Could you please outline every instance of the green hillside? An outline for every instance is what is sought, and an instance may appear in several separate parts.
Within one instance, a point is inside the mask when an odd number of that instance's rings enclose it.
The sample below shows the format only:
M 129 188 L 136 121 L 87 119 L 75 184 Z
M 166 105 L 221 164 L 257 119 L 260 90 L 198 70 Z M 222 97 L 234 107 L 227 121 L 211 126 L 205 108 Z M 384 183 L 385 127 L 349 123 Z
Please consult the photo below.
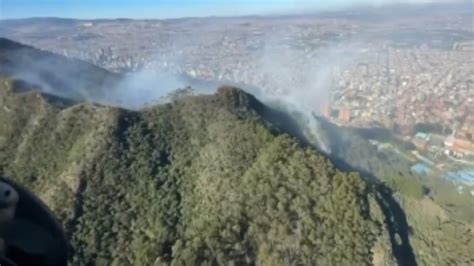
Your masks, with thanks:
M 2 109 L 0 113 L 0 171 L 31 188 L 57 213 L 71 238 L 74 249 L 73 264 L 128 264 L 147 265 L 170 263 L 176 265 L 233 263 L 237 265 L 248 264 L 279 265 L 319 263 L 323 264 L 370 265 L 376 240 L 383 238 L 382 214 L 374 215 L 379 210 L 367 185 L 356 173 L 347 174 L 338 171 L 323 157 L 313 150 L 301 146 L 288 135 L 280 134 L 262 120 L 257 110 L 264 107 L 251 96 L 235 88 L 221 88 L 215 96 L 179 96 L 174 102 L 137 112 L 128 111 L 85 103 L 73 105 L 58 105 L 55 99 L 35 92 L 11 93 L 12 80 L 3 79 L 1 83 Z M 389 248 L 381 249 L 389 260 Z
M 388 157 L 385 165 L 365 141 L 354 142 L 348 131 L 332 132 L 327 125 L 308 134 L 298 120 L 283 112 L 270 109 L 251 95 L 235 87 L 222 87 L 213 95 L 195 95 L 187 89 L 180 90 L 170 97 L 170 102 L 133 111 L 85 102 L 92 93 L 97 98 L 120 77 L 80 61 L 68 59 L 0 38 L 0 174 L 8 176 L 28 187 L 44 200 L 61 221 L 72 244 L 71 265 L 403 265 L 469 265 L 472 261 L 472 226 L 468 222 L 455 220 L 421 191 L 421 184 L 404 173 L 394 173 L 399 162 Z M 334 160 L 336 167 L 322 154 L 307 144 L 311 142 L 311 134 L 321 134 L 320 139 L 339 143 L 341 158 L 361 169 L 377 168 L 376 177 L 341 171 L 338 167 L 348 170 L 340 160 Z M 55 64 L 59 72 L 29 62 L 39 58 Z M 53 88 L 64 98 L 48 94 L 44 86 Z M 27 79 L 32 76 L 16 75 L 24 70 L 42 81 Z M 380 176 L 396 193 L 379 183 Z M 66 82 L 71 74 L 79 83 Z

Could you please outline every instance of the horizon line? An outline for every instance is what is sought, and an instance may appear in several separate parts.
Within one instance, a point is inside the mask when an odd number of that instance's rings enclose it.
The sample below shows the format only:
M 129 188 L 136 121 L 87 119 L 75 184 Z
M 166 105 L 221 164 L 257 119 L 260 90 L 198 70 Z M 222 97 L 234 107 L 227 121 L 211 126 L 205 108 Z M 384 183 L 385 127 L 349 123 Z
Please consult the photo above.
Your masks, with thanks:
M 365 11 L 398 7 L 435 7 L 446 6 L 459 7 L 467 5 L 471 6 L 471 10 L 463 10 L 467 12 L 472 11 L 474 14 L 474 0 L 467 0 L 444 1 L 420 2 L 411 3 L 403 2 L 395 2 L 378 5 L 368 4 L 358 4 L 342 8 L 331 8 L 318 10 L 314 9 L 313 10 L 284 12 L 274 11 L 245 14 L 238 15 L 222 14 L 218 14 L 214 15 L 210 14 L 168 17 L 141 17 L 135 16 L 125 17 L 121 16 L 113 17 L 92 17 L 70 16 L 58 16 L 52 15 L 38 16 L 10 17 L 2 18 L 0 13 L 0 21 L 17 20 L 50 19 L 77 20 L 157 20 L 193 19 L 200 19 L 221 18 L 219 19 L 234 18 L 259 17 L 261 18 L 283 16 L 299 16 L 325 14 L 333 14 L 358 11 Z

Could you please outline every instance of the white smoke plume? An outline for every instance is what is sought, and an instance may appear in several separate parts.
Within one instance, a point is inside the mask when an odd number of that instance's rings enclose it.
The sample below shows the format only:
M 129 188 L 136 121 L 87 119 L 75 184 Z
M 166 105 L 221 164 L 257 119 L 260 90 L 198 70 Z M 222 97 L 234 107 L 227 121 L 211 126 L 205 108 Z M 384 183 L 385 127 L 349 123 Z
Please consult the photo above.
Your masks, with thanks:
M 272 44 L 267 44 L 262 57 L 262 67 L 258 70 L 270 77 L 271 83 L 263 91 L 264 100 L 277 101 L 293 107 L 304 113 L 318 112 L 321 106 L 328 103 L 332 89 L 336 86 L 337 74 L 351 66 L 367 52 L 366 46 L 359 42 L 349 42 L 347 43 L 341 43 L 325 47 L 312 51 L 299 51 L 287 49 L 277 48 Z

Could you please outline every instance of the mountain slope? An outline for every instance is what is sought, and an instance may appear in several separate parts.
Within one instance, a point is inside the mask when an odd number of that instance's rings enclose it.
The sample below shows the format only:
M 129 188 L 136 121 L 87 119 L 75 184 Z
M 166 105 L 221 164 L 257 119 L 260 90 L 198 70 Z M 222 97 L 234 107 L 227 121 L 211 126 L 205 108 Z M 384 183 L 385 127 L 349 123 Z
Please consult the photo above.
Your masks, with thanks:
M 14 76 L 28 81 L 44 92 L 51 93 L 70 99 L 80 101 L 93 98 L 101 100 L 106 98 L 106 87 L 112 87 L 121 76 L 109 72 L 100 68 L 79 60 L 66 58 L 46 51 L 42 51 L 4 38 L 0 38 L 0 76 Z
M 75 251 L 73 262 L 80 264 L 86 263 L 151 264 L 157 261 L 184 264 L 233 262 L 237 264 L 261 263 L 266 265 L 307 264 L 311 263 L 369 265 L 372 259 L 371 250 L 383 230 L 378 225 L 382 216 L 371 216 L 370 211 L 378 208 L 366 184 L 358 175 L 339 172 L 323 157 L 313 150 L 304 148 L 288 136 L 278 134 L 263 121 L 253 107 L 257 102 L 253 97 L 235 88 L 221 88 L 216 95 L 183 97 L 172 103 L 136 112 L 88 104 L 58 107 L 45 96 L 36 92 L 10 93 L 5 85 L 12 81 L 2 80 L 2 107 L 0 111 L 1 171 L 26 185 L 41 196 L 62 220 L 72 241 Z
M 473 224 L 452 217 L 436 200 L 442 194 L 436 190 L 434 195 L 424 195 L 422 183 L 407 172 L 409 167 L 389 154 L 382 154 L 354 131 L 341 129 L 327 123 L 294 119 L 286 112 L 276 112 L 238 88 L 222 87 L 215 95 L 193 96 L 182 90 L 173 96 L 170 103 L 135 111 L 121 109 L 85 102 L 90 99 L 108 103 L 114 96 L 114 86 L 121 77 L 81 61 L 68 59 L 0 38 L 0 174 L 5 174 L 24 184 L 40 196 L 60 218 L 75 249 L 71 260 L 74 265 L 94 264 L 183 265 L 193 264 L 334 265 L 425 265 L 472 265 Z M 336 168 L 318 151 L 303 145 L 299 141 L 330 152 Z M 361 171 L 370 183 L 363 180 L 358 174 L 341 172 L 337 168 Z M 398 193 L 394 194 L 377 180 L 386 181 Z

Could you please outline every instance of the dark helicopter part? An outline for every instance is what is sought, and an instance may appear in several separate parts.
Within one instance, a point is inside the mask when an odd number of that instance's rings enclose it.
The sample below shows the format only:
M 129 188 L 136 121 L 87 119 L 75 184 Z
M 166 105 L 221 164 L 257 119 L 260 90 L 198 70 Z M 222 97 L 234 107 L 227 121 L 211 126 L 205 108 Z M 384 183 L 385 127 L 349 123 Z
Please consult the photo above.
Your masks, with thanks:
M 58 266 L 67 265 L 69 245 L 61 226 L 47 206 L 32 193 L 22 186 L 6 178 L 0 177 L 0 265 L 45 265 Z

